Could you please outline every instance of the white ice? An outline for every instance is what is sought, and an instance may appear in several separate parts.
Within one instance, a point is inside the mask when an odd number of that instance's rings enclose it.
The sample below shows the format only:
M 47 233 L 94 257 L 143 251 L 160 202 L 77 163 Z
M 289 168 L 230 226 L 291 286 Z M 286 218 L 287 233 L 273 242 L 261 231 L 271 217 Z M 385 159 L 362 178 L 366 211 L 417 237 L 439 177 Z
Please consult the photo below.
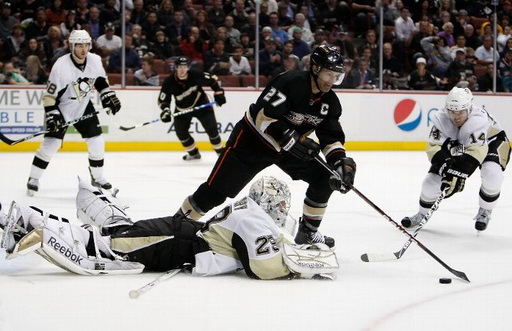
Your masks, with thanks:
M 409 238 L 353 192 L 343 195 L 334 192 L 321 231 L 335 238 L 340 268 L 335 281 L 298 280 L 290 281 L 259 281 L 248 279 L 243 272 L 211 278 L 197 278 L 181 273 L 157 286 L 137 299 L 130 299 L 127 293 L 155 279 L 159 273 L 145 273 L 140 275 L 87 277 L 70 274 L 53 266 L 35 254 L 12 260 L 4 260 L 5 251 L 0 251 L 0 330 L 276 330 L 511 330 L 512 326 L 512 180 L 508 169 L 499 201 L 487 230 L 477 235 L 473 219 L 478 209 L 479 172 L 469 179 L 463 192 L 443 202 L 417 238 L 438 257 L 452 268 L 466 273 L 472 283 L 459 280 L 414 243 L 399 261 L 366 263 L 359 260 L 362 253 L 391 253 L 399 250 Z M 178 152 L 110 153 L 106 155 L 106 175 L 120 191 L 118 197 L 130 206 L 129 212 L 135 220 L 173 214 L 187 195 L 206 179 L 215 160 L 213 152 L 204 152 L 201 162 L 185 163 Z M 428 168 L 425 152 L 352 152 L 358 166 L 355 186 L 395 221 L 416 212 L 421 183 Z M 88 176 L 86 153 L 57 153 L 40 183 L 40 192 L 32 199 L 24 194 L 33 153 L 1 153 L 0 200 L 7 209 L 11 200 L 36 206 L 72 219 L 75 214 L 74 199 L 77 188 L 76 175 Z M 300 216 L 306 185 L 301 182 L 293 182 L 277 168 L 272 167 L 263 172 L 287 180 L 292 190 L 292 215 Z M 438 284 L 441 277 L 453 278 L 452 284 Z

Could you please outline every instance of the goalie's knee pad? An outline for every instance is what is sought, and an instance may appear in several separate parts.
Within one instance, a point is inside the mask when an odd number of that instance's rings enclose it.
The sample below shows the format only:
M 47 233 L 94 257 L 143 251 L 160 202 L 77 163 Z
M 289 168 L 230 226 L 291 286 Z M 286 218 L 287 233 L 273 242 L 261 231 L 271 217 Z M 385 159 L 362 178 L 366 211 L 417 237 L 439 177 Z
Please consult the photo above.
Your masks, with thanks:
M 105 194 L 100 190 L 94 187 L 87 181 L 79 179 L 79 190 L 76 199 L 77 217 L 83 222 L 87 224 L 94 224 L 98 226 L 102 234 L 106 234 L 109 228 L 126 225 L 132 225 L 133 223 L 128 215 L 124 211 L 125 208 L 119 200 L 114 196 Z
M 331 250 L 328 246 L 324 244 L 302 245 L 290 245 L 284 242 L 282 252 L 284 262 L 293 273 L 300 275 L 300 278 L 315 278 L 316 275 L 323 274 L 330 274 L 339 269 L 339 266 L 335 252 Z

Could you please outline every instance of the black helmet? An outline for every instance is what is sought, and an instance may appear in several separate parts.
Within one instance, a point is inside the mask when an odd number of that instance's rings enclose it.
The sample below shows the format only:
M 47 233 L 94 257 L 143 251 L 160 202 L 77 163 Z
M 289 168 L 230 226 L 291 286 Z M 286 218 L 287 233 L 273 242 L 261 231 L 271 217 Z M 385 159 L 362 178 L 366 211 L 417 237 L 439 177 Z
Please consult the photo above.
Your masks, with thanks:
M 343 61 L 342 57 L 340 53 L 335 47 L 324 45 L 320 45 L 313 50 L 310 57 L 310 70 L 315 76 L 320 71 L 313 73 L 312 68 L 313 65 L 318 65 L 319 69 L 324 68 L 341 73 L 345 73 L 344 68 Z
M 175 66 L 184 65 L 190 66 L 190 60 L 185 56 L 179 56 L 175 61 Z

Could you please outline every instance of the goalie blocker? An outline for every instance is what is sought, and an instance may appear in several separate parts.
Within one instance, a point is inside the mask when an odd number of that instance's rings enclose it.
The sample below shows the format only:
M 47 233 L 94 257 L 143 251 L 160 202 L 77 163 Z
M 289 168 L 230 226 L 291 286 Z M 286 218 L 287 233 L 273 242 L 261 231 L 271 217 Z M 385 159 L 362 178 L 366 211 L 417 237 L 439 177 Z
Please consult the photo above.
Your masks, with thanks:
M 131 222 L 120 201 L 84 181 L 80 181 L 77 202 L 78 215 L 81 221 L 88 224 L 77 225 L 57 216 L 47 214 L 34 207 L 27 207 L 13 203 L 5 224 L 0 224 L 4 231 L 1 244 L 7 251 L 7 259 L 35 252 L 54 264 L 71 272 L 84 275 L 140 273 L 144 270 L 153 271 L 162 271 L 179 268 L 188 263 L 193 264 L 192 275 L 207 276 L 234 272 L 243 268 L 249 277 L 257 279 L 332 278 L 317 275 L 334 273 L 338 268 L 336 254 L 324 245 L 295 245 L 291 235 L 281 227 L 251 198 L 245 198 L 227 206 L 206 224 L 172 216 Z

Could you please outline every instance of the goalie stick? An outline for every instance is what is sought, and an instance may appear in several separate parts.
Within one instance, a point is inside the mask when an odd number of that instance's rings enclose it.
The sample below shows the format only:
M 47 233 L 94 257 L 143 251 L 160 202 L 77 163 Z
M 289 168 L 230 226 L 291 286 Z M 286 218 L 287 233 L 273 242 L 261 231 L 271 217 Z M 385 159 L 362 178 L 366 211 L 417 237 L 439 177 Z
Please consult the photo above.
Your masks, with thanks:
M 38 136 L 43 135 L 50 132 L 50 130 L 44 130 L 40 131 L 17 140 L 13 140 L 8 138 L 0 132 L 0 140 L 7 144 L 12 146 L 13 145 L 29 140 Z M 95 111 L 95 112 L 81 116 L 80 118 L 73 120 L 67 122 L 62 125 L 61 128 L 67 127 L 69 126 L 90 118 L 98 114 L 99 112 L 100 111 Z M 108 114 L 110 112 L 110 108 L 106 108 L 103 110 L 106 110 Z
M 352 185 L 349 185 L 350 189 L 371 206 L 375 210 L 383 216 L 387 220 L 391 223 L 398 229 L 406 235 L 413 241 L 423 250 L 433 258 L 446 269 L 454 275 L 459 278 L 469 283 L 470 281 L 464 272 L 460 271 L 454 269 L 449 266 L 431 251 L 426 246 L 413 236 L 403 227 L 388 215 L 380 208 L 369 199 Z M 315 160 L 334 176 L 339 176 L 339 174 L 334 170 L 317 154 L 315 156 Z
M 152 281 L 148 283 L 142 287 L 138 289 L 132 290 L 129 291 L 129 297 L 133 299 L 137 298 L 141 295 L 145 293 L 163 281 L 167 280 L 167 279 L 171 278 L 183 270 L 181 268 L 179 269 L 172 269 L 162 274 Z
M 198 106 L 182 111 L 178 112 L 172 114 L 173 117 L 181 116 L 182 115 L 187 114 L 196 110 L 199 110 L 217 104 L 217 102 L 213 101 L 215 102 L 211 102 Z M 153 120 L 138 124 L 130 127 L 122 126 L 119 127 L 120 130 L 127 131 L 131 130 L 151 124 L 155 123 L 160 121 L 160 118 L 156 118 L 158 119 L 153 119 Z
M 376 262 L 399 259 L 401 258 L 412 242 L 413 241 L 410 237 L 399 251 L 393 253 L 379 254 L 371 254 L 366 253 L 361 256 L 361 260 L 365 262 Z M 418 225 L 413 234 L 413 237 L 416 237 L 419 232 L 428 221 L 432 215 L 434 211 L 438 209 L 439 205 L 446 195 L 448 188 L 444 189 L 440 195 L 426 214 Z

